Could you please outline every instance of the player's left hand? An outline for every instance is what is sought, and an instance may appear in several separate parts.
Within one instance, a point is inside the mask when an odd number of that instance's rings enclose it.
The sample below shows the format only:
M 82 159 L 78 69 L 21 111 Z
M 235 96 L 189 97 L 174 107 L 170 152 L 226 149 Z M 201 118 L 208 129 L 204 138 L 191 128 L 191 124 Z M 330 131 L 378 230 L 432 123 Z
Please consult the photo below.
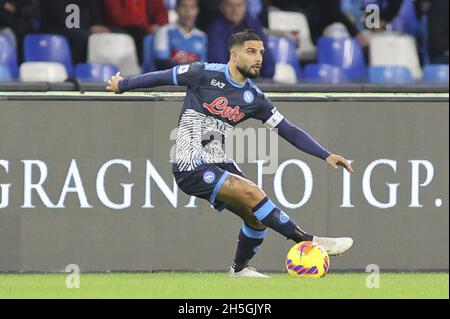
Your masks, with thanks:
M 340 155 L 332 154 L 326 158 L 327 163 L 331 165 L 334 169 L 338 169 L 339 166 L 341 166 L 345 168 L 348 172 L 353 173 L 353 169 L 350 163 L 343 157 Z

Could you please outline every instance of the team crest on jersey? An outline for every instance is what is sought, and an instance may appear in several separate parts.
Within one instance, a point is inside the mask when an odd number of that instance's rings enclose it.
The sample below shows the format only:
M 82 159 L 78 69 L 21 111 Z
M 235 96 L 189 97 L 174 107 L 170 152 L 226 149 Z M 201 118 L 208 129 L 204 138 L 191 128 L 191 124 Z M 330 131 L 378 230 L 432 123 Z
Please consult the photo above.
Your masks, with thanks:
M 206 171 L 203 176 L 204 181 L 208 184 L 212 184 L 215 180 L 216 176 L 214 172 L 210 171 Z
M 253 103 L 254 99 L 254 95 L 251 91 L 247 90 L 244 93 L 243 97 L 245 102 L 251 104 L 249 103 Z
M 210 104 L 203 102 L 203 107 L 209 110 L 209 112 L 216 115 L 220 115 L 220 116 L 236 123 L 240 121 L 245 117 L 245 113 L 241 112 L 239 106 L 232 107 L 228 106 L 229 103 L 227 97 L 220 97 L 216 99 Z
M 287 223 L 288 222 L 290 218 L 289 217 L 286 213 L 282 212 L 281 211 L 279 218 L 280 223 L 283 224 Z

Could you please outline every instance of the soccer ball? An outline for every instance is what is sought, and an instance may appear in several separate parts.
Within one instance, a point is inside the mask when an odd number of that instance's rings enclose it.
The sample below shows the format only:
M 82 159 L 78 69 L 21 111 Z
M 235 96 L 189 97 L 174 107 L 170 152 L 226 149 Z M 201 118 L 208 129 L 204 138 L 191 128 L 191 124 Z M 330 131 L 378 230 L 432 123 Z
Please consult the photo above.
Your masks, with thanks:
M 303 241 L 292 247 L 288 253 L 286 260 L 286 268 L 289 275 L 296 278 L 319 278 L 325 276 L 328 272 L 330 263 L 328 254 L 322 246 L 312 241 Z

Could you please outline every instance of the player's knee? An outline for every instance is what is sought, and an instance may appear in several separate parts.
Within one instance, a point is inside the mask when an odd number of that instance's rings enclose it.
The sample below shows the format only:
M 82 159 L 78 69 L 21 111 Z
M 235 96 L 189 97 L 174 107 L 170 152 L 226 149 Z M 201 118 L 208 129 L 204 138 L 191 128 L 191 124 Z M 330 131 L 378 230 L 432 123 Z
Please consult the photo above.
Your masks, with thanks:
M 244 195 L 247 199 L 247 203 L 257 204 L 261 201 L 266 197 L 266 195 L 263 190 L 262 191 L 259 187 L 251 185 L 249 185 L 244 188 Z

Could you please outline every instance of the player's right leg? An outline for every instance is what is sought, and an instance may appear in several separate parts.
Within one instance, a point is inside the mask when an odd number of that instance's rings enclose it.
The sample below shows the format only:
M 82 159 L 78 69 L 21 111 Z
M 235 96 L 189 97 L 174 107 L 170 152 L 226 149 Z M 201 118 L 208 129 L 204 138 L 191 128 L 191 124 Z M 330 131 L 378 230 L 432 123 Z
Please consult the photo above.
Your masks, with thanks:
M 349 250 L 353 244 L 352 238 L 324 238 L 311 235 L 303 231 L 286 213 L 276 206 L 256 184 L 240 176 L 229 174 L 222 184 L 216 195 L 217 200 L 241 208 L 240 216 L 242 214 L 244 220 L 254 221 L 272 229 L 289 239 L 297 243 L 304 241 L 314 241 L 322 245 L 331 256 L 335 255 L 339 255 Z

